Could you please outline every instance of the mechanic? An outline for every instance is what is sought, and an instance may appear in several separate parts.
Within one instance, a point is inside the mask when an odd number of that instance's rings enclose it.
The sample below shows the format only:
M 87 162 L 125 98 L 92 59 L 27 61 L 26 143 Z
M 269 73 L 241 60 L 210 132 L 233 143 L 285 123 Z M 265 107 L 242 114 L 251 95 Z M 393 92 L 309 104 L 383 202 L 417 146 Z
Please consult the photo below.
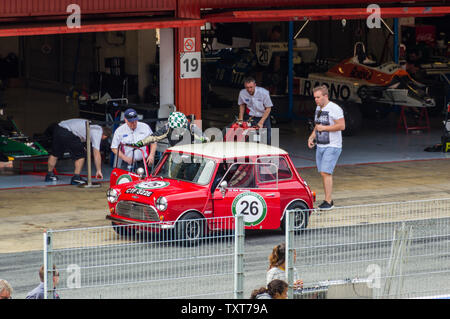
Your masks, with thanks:
M 118 127 L 114 133 L 111 145 L 112 152 L 122 160 L 121 168 L 130 171 L 137 169 L 139 167 L 144 167 L 145 163 L 150 167 L 153 166 L 157 144 L 152 142 L 150 145 L 150 152 L 148 152 L 147 147 L 141 147 L 143 153 L 138 149 L 127 146 L 126 145 L 135 143 L 144 138 L 152 134 L 153 132 L 148 124 L 138 121 L 138 115 L 135 109 L 129 108 L 124 113 L 124 117 L 125 123 Z M 142 157 L 144 153 L 145 158 Z
M 80 176 L 85 161 L 86 153 L 86 122 L 89 120 L 81 119 L 71 119 L 60 122 L 55 128 L 53 134 L 52 149 L 48 159 L 48 172 L 45 178 L 46 183 L 59 180 L 54 174 L 54 169 L 58 159 L 62 157 L 66 151 L 69 151 L 74 162 L 74 175 L 71 179 L 71 184 L 76 185 L 85 184 L 87 181 Z M 101 157 L 100 148 L 101 140 L 104 140 L 111 136 L 111 129 L 108 127 L 102 127 L 98 125 L 90 125 L 90 138 L 93 151 L 94 162 L 96 169 L 96 178 L 103 179 L 101 168 Z
M 308 147 L 312 149 L 317 143 L 316 156 L 316 162 L 317 168 L 322 177 L 323 184 L 325 195 L 325 199 L 321 205 L 319 205 L 319 209 L 324 210 L 332 209 L 334 205 L 332 198 L 333 176 L 333 172 L 336 164 L 342 151 L 342 131 L 345 130 L 345 121 L 342 108 L 333 102 L 329 101 L 328 88 L 324 85 L 313 88 L 313 94 L 317 107 L 315 113 L 315 127 L 308 139 Z
M 267 144 L 271 146 L 271 125 L 270 114 L 273 104 L 271 100 L 269 92 L 264 88 L 256 86 L 256 82 L 254 78 L 248 76 L 244 81 L 244 87 L 246 88 L 241 90 L 238 97 L 239 113 L 238 121 L 248 120 L 251 116 L 251 125 L 255 125 L 261 128 L 267 128 Z
M 169 116 L 167 123 L 163 124 L 165 125 L 159 129 L 154 133 L 139 141 L 131 145 L 134 147 L 140 147 L 163 140 L 163 139 L 168 138 L 170 145 L 173 146 L 180 142 L 184 142 L 185 135 L 183 133 L 184 130 L 188 130 L 190 139 L 189 142 L 195 141 L 203 143 L 204 142 L 209 142 L 208 138 L 204 136 L 203 132 L 195 124 L 188 121 L 187 117 L 183 113 L 179 112 L 172 112 Z M 180 138 L 177 137 L 179 133 Z

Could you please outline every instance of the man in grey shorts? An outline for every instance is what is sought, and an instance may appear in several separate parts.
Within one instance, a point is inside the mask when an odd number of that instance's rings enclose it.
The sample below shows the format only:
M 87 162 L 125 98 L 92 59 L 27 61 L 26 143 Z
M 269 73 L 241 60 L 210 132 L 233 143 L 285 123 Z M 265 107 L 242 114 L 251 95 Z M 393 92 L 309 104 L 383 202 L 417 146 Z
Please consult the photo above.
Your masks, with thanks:
M 318 209 L 325 210 L 333 209 L 334 205 L 332 198 L 333 176 L 333 172 L 342 150 L 342 131 L 345 130 L 345 121 L 343 111 L 338 105 L 330 101 L 328 95 L 328 88 L 323 85 L 313 88 L 314 97 L 317 107 L 315 113 L 315 127 L 308 139 L 308 147 L 313 148 L 317 143 L 316 158 L 316 164 L 322 178 L 325 195 L 325 199 Z

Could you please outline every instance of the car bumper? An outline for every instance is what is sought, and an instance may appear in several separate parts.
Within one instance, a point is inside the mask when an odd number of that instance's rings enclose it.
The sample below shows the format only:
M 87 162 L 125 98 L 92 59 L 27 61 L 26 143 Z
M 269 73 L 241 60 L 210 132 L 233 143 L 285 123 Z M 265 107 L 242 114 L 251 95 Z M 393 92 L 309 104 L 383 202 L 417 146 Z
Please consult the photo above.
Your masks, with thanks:
M 132 225 L 141 226 L 155 230 L 159 230 L 172 229 L 176 226 L 172 223 L 166 223 L 158 222 L 148 223 L 141 221 L 126 220 L 121 218 L 110 216 L 112 215 L 108 215 L 107 214 L 106 219 L 124 225 Z

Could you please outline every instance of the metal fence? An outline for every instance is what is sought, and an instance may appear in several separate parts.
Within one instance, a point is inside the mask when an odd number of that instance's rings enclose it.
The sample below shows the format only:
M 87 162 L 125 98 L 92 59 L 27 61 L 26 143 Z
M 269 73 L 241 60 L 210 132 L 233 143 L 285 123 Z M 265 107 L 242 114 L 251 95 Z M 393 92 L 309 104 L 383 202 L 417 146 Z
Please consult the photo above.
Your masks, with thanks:
M 175 230 L 170 229 L 154 232 L 147 228 L 148 224 L 88 228 L 56 231 L 47 231 L 44 235 L 44 264 L 46 269 L 45 288 L 48 298 L 52 296 L 52 265 L 56 265 L 61 276 L 57 288 L 57 293 L 65 298 L 134 298 L 230 298 L 234 298 L 234 276 L 235 248 L 234 217 L 224 218 L 208 219 L 210 230 L 219 225 L 227 230 L 203 234 L 200 241 L 181 238 L 173 235 Z M 182 221 L 178 224 L 185 228 L 190 221 Z
M 293 273 L 295 268 L 304 283 L 303 291 L 294 289 L 293 284 L 295 278 L 290 278 L 290 296 L 306 298 L 345 298 L 406 298 L 448 296 L 450 291 L 450 199 L 440 199 L 342 207 L 327 211 L 312 211 L 309 228 L 298 233 L 294 231 L 293 225 L 287 230 L 286 245 L 290 255 L 296 252 L 296 259 L 288 260 L 288 275 Z M 288 219 L 291 225 L 295 214 L 300 212 L 290 211 Z
M 287 255 L 287 280 L 290 285 L 289 298 L 405 298 L 441 296 L 450 295 L 450 199 L 432 200 L 341 207 L 328 211 L 311 210 L 308 228 L 299 231 L 294 228 L 294 215 L 302 212 L 294 210 L 288 211 L 285 236 L 245 236 L 243 217 L 215 218 L 203 220 L 213 232 L 203 234 L 200 241 L 173 236 L 174 231 L 158 232 L 148 231 L 146 224 L 89 228 L 55 231 L 47 231 L 44 235 L 44 263 L 46 267 L 46 289 L 50 298 L 52 272 L 51 265 L 56 264 L 61 275 L 57 292 L 65 298 L 248 298 L 252 290 L 265 285 L 266 273 L 268 269 L 268 256 L 273 246 L 285 240 Z M 294 289 L 294 267 L 303 283 L 303 289 Z

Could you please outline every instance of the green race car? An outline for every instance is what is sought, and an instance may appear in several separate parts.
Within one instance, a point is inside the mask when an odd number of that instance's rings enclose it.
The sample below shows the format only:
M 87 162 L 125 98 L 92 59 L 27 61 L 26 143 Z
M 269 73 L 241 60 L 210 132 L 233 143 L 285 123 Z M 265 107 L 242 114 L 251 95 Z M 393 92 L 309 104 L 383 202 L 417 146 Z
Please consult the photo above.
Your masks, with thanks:
M 0 161 L 5 162 L 18 159 L 27 159 L 43 157 L 48 157 L 48 152 L 42 145 L 37 142 L 33 141 L 19 130 L 11 117 L 7 117 L 5 118 L 0 118 Z

